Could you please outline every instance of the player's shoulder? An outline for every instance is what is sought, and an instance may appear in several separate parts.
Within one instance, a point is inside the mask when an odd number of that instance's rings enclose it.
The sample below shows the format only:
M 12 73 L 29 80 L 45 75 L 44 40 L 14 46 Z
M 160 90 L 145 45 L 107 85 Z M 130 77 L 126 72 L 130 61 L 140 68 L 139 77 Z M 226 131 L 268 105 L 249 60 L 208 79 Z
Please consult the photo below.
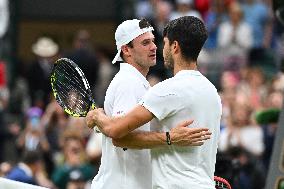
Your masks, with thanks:
M 130 77 L 121 73 L 117 73 L 113 79 L 110 83 L 108 90 L 112 90 L 114 92 L 123 91 L 127 93 L 127 92 L 134 91 L 142 89 L 144 90 L 144 86 L 143 83 L 136 78 Z
M 173 96 L 171 95 L 175 96 L 176 94 L 175 86 L 174 82 L 174 78 L 171 78 L 167 79 L 158 83 L 152 87 L 151 88 L 149 91 L 152 93 L 154 93 L 160 96 L 170 96 L 168 95 Z
M 112 81 L 115 83 L 118 83 L 124 85 L 122 84 L 127 84 L 125 85 L 130 84 L 137 83 L 139 82 L 137 78 L 136 76 L 135 78 L 135 75 L 125 72 L 123 72 L 119 71 L 114 77 Z
M 166 79 L 158 83 L 151 88 L 158 88 L 156 89 L 164 88 L 165 88 L 165 87 L 169 89 L 173 87 L 175 83 L 175 79 L 177 78 L 172 77 L 167 79 Z

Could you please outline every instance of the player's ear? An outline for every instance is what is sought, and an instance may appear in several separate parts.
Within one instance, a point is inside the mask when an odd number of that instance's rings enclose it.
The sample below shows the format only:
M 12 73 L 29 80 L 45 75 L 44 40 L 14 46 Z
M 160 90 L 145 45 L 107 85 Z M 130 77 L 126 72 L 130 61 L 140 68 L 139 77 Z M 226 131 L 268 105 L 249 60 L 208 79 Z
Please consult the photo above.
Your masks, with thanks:
M 129 47 L 127 45 L 123 45 L 121 48 L 121 50 L 123 53 L 125 57 L 129 57 L 130 55 Z
M 173 41 L 172 45 L 171 46 L 172 49 L 174 54 L 176 54 L 180 52 L 180 47 L 178 42 L 177 41 Z

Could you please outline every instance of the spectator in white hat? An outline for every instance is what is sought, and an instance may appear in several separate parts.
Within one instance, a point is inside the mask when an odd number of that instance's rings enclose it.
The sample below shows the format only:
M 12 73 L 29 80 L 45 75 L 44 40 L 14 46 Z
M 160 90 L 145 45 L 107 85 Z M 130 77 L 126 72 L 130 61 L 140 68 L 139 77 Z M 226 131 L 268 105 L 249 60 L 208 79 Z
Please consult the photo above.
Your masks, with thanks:
M 40 37 L 32 46 L 31 51 L 36 55 L 36 59 L 33 61 L 28 69 L 28 82 L 32 103 L 33 106 L 38 106 L 42 108 L 44 108 L 48 102 L 51 90 L 49 78 L 53 63 L 58 57 L 59 47 L 51 38 L 45 37 Z

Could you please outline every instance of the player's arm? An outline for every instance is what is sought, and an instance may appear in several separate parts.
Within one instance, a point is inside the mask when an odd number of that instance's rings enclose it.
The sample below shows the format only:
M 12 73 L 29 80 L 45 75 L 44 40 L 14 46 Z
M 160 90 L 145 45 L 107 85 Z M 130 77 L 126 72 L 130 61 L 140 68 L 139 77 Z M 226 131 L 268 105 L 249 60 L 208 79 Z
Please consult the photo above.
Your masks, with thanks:
M 88 113 L 86 120 L 87 120 L 87 125 L 92 128 L 95 124 L 106 136 L 113 138 L 114 145 L 131 148 L 151 148 L 160 146 L 166 144 L 166 137 L 165 133 L 155 132 L 130 132 L 148 122 L 154 117 L 152 113 L 142 106 L 138 104 L 135 108 L 128 113 L 122 116 L 116 117 L 109 117 L 105 115 L 103 109 L 97 109 L 92 111 Z M 192 123 L 192 121 L 186 121 L 181 123 L 175 128 L 171 129 L 170 134 L 172 144 L 186 146 L 191 145 L 193 146 L 198 145 L 202 145 L 205 140 L 209 139 L 211 134 L 207 128 L 187 128 L 188 125 Z
M 92 110 L 87 114 L 86 119 L 86 120 L 88 127 L 92 128 L 96 125 L 100 130 L 102 133 L 109 137 L 114 138 L 121 138 L 125 136 L 132 131 L 148 122 L 154 118 L 154 115 L 148 110 L 142 106 L 141 105 L 137 105 L 136 107 L 126 114 L 121 116 L 115 117 L 110 117 L 106 116 L 103 110 L 104 109 L 98 109 Z
M 118 147 L 130 148 L 135 149 L 149 149 L 157 147 L 160 147 L 168 145 L 167 137 L 165 132 L 156 132 L 138 131 L 134 131 L 121 138 L 112 140 L 114 145 Z M 170 139 L 172 145 L 185 146 L 199 146 L 203 144 L 206 140 L 210 139 L 211 132 L 206 128 L 191 128 L 186 126 L 190 125 L 194 120 L 189 120 L 181 123 L 177 126 L 171 129 L 169 133 Z

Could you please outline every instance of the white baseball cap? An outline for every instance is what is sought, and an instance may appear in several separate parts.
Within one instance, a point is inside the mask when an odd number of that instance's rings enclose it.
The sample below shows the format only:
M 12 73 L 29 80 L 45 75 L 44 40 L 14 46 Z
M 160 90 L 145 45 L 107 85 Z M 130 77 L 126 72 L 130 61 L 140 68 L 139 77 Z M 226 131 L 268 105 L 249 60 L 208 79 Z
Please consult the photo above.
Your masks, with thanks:
M 123 61 L 121 57 L 120 56 L 121 52 L 121 48 L 122 46 L 127 44 L 137 37 L 147 32 L 149 32 L 155 30 L 151 26 L 143 28 L 140 28 L 139 23 L 142 20 L 135 19 L 131 19 L 133 20 L 127 20 L 121 23 L 117 28 L 115 34 L 115 38 L 116 42 L 117 50 L 118 51 L 116 55 L 112 61 L 113 64 L 117 62 L 118 61 Z

